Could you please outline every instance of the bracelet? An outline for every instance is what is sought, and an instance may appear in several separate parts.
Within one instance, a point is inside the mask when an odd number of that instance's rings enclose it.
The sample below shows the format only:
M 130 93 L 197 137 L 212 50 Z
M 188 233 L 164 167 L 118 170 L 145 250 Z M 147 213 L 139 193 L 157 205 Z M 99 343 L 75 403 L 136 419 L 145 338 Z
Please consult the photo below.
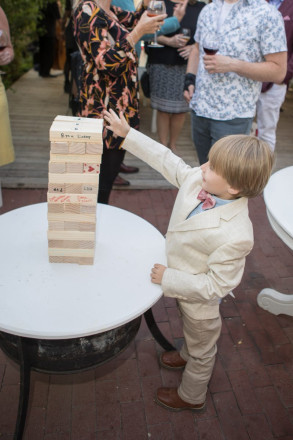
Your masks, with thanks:
M 191 73 L 187 73 L 186 75 L 185 73 L 184 84 L 184 91 L 188 91 L 190 85 L 194 85 L 195 86 L 196 75 Z

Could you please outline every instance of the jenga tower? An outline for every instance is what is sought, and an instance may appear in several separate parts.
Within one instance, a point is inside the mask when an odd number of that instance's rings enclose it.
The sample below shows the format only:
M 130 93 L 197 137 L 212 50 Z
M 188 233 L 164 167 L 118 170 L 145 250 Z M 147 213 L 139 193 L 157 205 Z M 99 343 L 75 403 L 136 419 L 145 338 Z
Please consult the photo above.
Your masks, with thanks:
M 49 262 L 54 263 L 72 263 L 92 265 L 94 261 L 96 221 L 96 210 L 101 158 L 103 148 L 102 135 L 103 120 L 77 117 L 57 116 L 50 129 L 50 144 L 49 179 L 47 199 L 48 203 L 48 240 Z

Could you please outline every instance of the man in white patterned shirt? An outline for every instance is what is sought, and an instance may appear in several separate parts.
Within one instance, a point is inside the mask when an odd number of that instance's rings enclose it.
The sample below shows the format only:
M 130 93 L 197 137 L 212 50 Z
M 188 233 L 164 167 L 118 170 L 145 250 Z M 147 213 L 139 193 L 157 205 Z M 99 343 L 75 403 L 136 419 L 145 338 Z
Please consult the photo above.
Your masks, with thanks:
M 223 136 L 231 134 L 249 134 L 256 107 L 256 103 L 261 89 L 261 83 L 268 80 L 277 83 L 282 83 L 286 73 L 287 53 L 287 46 L 283 20 L 281 14 L 264 0 L 215 0 L 203 9 L 198 20 L 197 30 L 194 38 L 196 42 L 190 55 L 187 68 L 185 98 L 189 101 L 192 112 L 192 133 L 200 164 L 207 162 L 208 153 L 212 145 Z M 209 55 L 204 52 L 203 46 L 206 36 L 213 34 L 218 42 L 218 50 L 216 54 Z

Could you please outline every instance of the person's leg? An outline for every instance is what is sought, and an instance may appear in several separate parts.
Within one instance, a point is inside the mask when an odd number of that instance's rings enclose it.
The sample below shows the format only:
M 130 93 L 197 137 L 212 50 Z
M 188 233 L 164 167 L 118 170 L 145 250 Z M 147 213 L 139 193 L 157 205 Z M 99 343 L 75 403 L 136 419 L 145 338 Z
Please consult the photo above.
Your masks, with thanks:
M 217 349 L 216 343 L 219 338 L 221 330 L 221 317 L 205 320 L 195 320 L 183 313 L 183 328 L 185 343 L 179 355 L 187 361 L 182 377 L 181 383 L 178 389 L 178 394 L 183 401 L 193 404 L 200 404 L 204 403 L 206 399 L 207 387 L 213 371 Z
M 264 93 L 261 93 L 257 102 L 257 119 L 258 137 L 268 143 L 273 151 L 274 151 L 276 143 L 276 131 L 280 113 L 280 109 L 285 99 L 287 88 L 285 84 L 280 85 L 274 84 L 269 90 Z
M 211 120 L 211 129 L 212 145 L 217 141 L 223 137 L 229 135 L 240 134 L 244 134 L 248 135 L 250 134 L 253 118 L 236 118 L 234 119 L 225 121 Z
M 169 129 L 170 133 L 169 147 L 170 147 L 172 151 L 176 151 L 176 146 L 177 140 L 180 134 L 184 124 L 185 120 L 186 113 L 178 113 L 176 114 L 171 114 L 170 123 Z
M 54 38 L 46 36 L 42 36 L 40 39 L 40 56 L 39 75 L 44 77 L 48 77 L 50 74 L 50 70 L 53 64 L 54 58 Z
M 168 146 L 169 137 L 170 123 L 171 114 L 158 110 L 157 113 L 157 128 L 159 140 L 159 142 L 166 146 Z
M 212 141 L 210 131 L 210 119 L 197 116 L 193 110 L 191 114 L 192 120 L 192 138 L 195 145 L 200 165 L 208 161 L 208 154 L 210 149 L 212 145 Z
M 125 154 L 125 150 L 121 150 L 111 149 L 104 148 L 102 157 L 102 161 L 100 171 L 99 183 L 98 202 L 104 204 L 108 204 L 109 199 L 113 184 L 114 181 L 118 173 Z

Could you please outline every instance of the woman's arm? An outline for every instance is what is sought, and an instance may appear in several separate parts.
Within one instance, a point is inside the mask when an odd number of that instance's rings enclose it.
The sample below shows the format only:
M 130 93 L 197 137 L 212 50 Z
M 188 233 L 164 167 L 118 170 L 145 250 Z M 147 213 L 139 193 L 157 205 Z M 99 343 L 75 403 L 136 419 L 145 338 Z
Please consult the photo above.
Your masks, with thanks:
M 11 41 L 9 25 L 7 18 L 2 8 L 0 6 L 0 29 L 4 31 L 8 36 L 8 44 L 5 49 L 1 52 L 0 53 L 0 65 L 6 65 L 10 63 L 11 63 L 14 58 L 14 52 L 13 47 Z

